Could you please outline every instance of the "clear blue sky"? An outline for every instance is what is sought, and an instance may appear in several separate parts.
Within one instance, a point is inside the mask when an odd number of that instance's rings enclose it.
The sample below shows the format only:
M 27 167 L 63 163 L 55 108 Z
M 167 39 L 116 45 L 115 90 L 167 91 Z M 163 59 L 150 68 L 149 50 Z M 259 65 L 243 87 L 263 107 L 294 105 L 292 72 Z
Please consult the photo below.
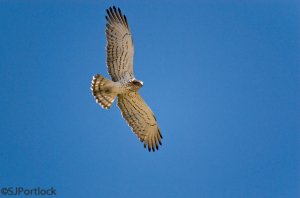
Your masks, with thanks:
M 246 198 L 300 198 L 300 3 L 279 0 L 273 3 L 238 1 L 217 1 L 181 2 L 163 1 L 152 3 L 148 1 L 91 1 L 45 2 L 29 1 L 1 1 L 0 6 L 0 132 L 0 186 L 46 187 L 53 186 L 57 189 L 57 197 L 70 198 L 118 197 L 143 198 L 161 197 Z M 141 93 L 154 112 L 164 137 L 161 149 L 154 153 L 149 153 L 138 140 L 121 117 L 120 112 L 115 103 L 110 111 L 101 109 L 95 102 L 90 90 L 91 77 L 98 72 L 108 77 L 105 62 L 105 9 L 112 5 L 119 6 L 128 18 L 135 44 L 134 64 L 136 77 L 145 82 Z

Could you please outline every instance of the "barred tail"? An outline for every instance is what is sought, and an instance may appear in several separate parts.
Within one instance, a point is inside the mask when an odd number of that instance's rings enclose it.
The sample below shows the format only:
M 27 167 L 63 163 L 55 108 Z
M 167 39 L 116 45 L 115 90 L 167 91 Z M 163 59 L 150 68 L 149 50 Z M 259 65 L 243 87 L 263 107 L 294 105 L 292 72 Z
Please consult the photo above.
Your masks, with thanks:
M 95 98 L 97 103 L 101 105 L 101 107 L 105 109 L 109 109 L 111 106 L 117 95 L 116 93 L 112 92 L 113 84 L 114 82 L 98 74 L 93 77 L 93 78 L 91 86 L 92 93 Z

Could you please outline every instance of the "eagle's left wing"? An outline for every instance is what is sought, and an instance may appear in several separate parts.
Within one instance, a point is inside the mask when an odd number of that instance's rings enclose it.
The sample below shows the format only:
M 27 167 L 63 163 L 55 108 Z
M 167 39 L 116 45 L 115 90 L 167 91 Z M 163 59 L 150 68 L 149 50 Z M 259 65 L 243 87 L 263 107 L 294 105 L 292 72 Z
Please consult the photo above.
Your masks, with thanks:
M 162 136 L 159 128 L 157 124 L 156 119 L 150 108 L 148 106 L 144 101 L 138 92 L 130 92 L 130 93 L 118 95 L 118 105 L 121 111 L 122 115 L 132 129 L 135 134 L 137 135 L 141 142 L 144 142 L 144 147 L 148 146 L 148 151 L 155 151 L 161 143 Z
M 106 33 L 107 43 L 106 48 L 107 62 L 108 72 L 114 82 L 119 81 L 127 82 L 134 79 L 133 68 L 133 61 L 134 49 L 131 34 L 126 17 L 126 16 L 122 14 L 120 9 L 112 8 L 111 7 L 105 11 L 107 11 L 106 21 L 107 19 L 106 28 Z

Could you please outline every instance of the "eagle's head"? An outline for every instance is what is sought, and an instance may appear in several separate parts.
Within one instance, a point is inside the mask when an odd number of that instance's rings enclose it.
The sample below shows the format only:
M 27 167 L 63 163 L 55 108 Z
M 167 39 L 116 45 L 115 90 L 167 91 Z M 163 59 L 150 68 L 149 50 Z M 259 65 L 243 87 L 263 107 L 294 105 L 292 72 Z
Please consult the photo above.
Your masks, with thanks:
M 138 90 L 143 86 L 143 82 L 139 80 L 135 79 L 131 81 L 131 83 L 133 86 L 134 90 Z

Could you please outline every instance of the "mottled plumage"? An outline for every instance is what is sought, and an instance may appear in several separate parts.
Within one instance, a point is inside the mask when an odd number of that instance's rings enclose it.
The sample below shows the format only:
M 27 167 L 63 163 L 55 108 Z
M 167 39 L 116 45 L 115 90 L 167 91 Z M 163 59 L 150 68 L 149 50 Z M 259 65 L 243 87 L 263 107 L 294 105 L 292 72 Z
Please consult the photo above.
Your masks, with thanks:
M 107 58 L 106 63 L 108 68 L 108 72 L 112 80 L 110 80 L 98 74 L 93 77 L 91 88 L 92 93 L 96 100 L 103 108 L 108 109 L 110 108 L 116 97 L 118 97 L 118 105 L 124 118 L 143 144 L 146 149 L 147 146 L 149 151 L 153 151 L 158 150 L 158 147 L 161 143 L 162 136 L 154 115 L 151 110 L 137 91 L 143 86 L 143 82 L 135 79 L 133 71 L 133 62 L 134 48 L 131 34 L 127 20 L 125 15 L 122 14 L 120 8 L 116 9 L 115 7 L 110 7 L 107 11 L 106 22 L 106 36 L 107 40 L 106 51 Z

